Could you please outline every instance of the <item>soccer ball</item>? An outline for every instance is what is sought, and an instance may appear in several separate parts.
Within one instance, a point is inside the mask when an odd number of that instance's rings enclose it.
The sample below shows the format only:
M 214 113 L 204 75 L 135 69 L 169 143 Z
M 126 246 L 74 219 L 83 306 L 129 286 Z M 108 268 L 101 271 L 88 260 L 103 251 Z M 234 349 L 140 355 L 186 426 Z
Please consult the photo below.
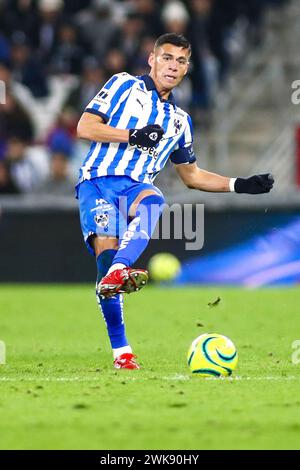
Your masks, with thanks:
M 196 338 L 192 343 L 187 354 L 187 359 L 191 372 L 204 377 L 211 377 L 230 376 L 237 365 L 238 359 L 238 354 L 235 346 L 231 340 L 225 336 L 215 333 L 205 333 Z
M 148 267 L 149 273 L 152 280 L 157 282 L 164 281 L 170 281 L 174 279 L 180 272 L 181 266 L 180 262 L 173 254 L 169 253 L 158 253 L 151 258 L 149 262 Z

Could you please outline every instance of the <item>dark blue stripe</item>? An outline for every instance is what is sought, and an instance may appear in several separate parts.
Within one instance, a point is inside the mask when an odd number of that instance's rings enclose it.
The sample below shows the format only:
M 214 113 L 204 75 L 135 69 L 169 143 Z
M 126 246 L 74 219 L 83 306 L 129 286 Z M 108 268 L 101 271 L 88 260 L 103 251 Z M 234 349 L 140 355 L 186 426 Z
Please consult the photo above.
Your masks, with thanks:
M 98 111 L 100 107 L 100 104 L 94 103 L 93 102 L 92 108 L 86 108 L 94 111 Z
M 191 132 L 192 140 L 194 135 L 192 120 L 190 116 L 191 115 L 187 115 L 187 118 L 189 126 Z
M 153 172 L 160 171 L 160 169 L 165 165 L 161 164 L 166 161 L 173 147 L 175 147 L 176 143 L 173 138 L 168 144 L 167 140 L 166 144 L 160 152 L 160 156 L 157 160 L 153 169 Z M 162 126 L 164 128 L 165 132 L 167 132 L 169 123 L 171 118 L 170 105 L 166 103 L 165 102 L 164 107 L 165 115 Z M 167 155 L 161 161 L 160 158 L 167 149 Z
M 98 177 L 97 173 L 98 167 L 105 157 L 109 149 L 110 143 L 103 143 L 101 146 L 100 151 L 91 169 L 91 177 Z M 127 102 L 125 99 L 119 106 L 114 114 L 115 118 L 112 119 L 110 125 L 113 125 L 113 127 L 116 127 L 121 117 Z M 112 162 L 107 169 L 107 173 L 108 173 L 110 166 L 114 164 L 114 160 L 120 151 L 120 159 L 124 153 L 127 147 L 127 143 L 120 143 L 115 156 Z M 125 82 L 126 87 L 125 90 L 130 87 L 129 83 L 132 84 L 135 82 L 132 80 Z M 112 101 L 116 98 L 116 94 L 121 90 L 122 86 L 117 90 Z M 110 109 L 114 107 L 111 101 L 111 105 Z M 106 113 L 109 114 L 109 111 Z
M 99 166 L 105 157 L 106 155 L 110 144 L 108 143 L 102 143 L 100 149 L 100 151 L 97 156 L 90 169 L 90 173 L 92 178 L 96 177 L 99 175 L 97 173 Z
M 167 143 L 167 144 L 163 149 L 161 152 L 161 154 L 166 153 L 165 157 L 161 160 L 158 159 L 153 169 L 153 172 L 158 171 L 160 171 L 163 167 L 168 158 L 172 151 L 175 146 L 176 146 L 177 142 L 174 142 L 172 139 L 171 142 Z
M 136 148 L 133 153 L 132 157 L 127 166 L 125 169 L 126 174 L 130 176 L 134 170 L 138 162 L 142 155 L 142 151 Z
M 121 98 L 124 92 L 130 88 L 135 82 L 135 80 L 128 80 L 119 87 L 116 91 L 111 100 L 111 103 L 109 108 L 106 114 L 109 116 Z
M 183 133 L 178 142 L 179 148 L 180 148 L 184 147 L 185 143 L 185 133 Z
M 107 173 L 113 175 L 111 174 L 115 174 L 115 170 L 117 166 L 120 162 L 125 152 L 128 147 L 128 143 L 120 143 L 117 152 L 115 155 L 113 160 L 107 169 Z M 134 116 L 131 116 L 126 126 L 126 130 L 127 129 L 135 128 L 135 126 L 138 120 L 138 118 Z
M 86 157 L 83 163 L 79 173 L 80 177 L 82 176 L 83 172 L 83 168 L 85 165 L 88 159 L 89 159 L 93 152 L 97 144 L 96 142 L 92 142 L 90 148 Z
M 97 144 L 97 142 L 92 142 L 89 150 L 85 160 L 84 161 L 83 166 L 92 154 Z
M 157 103 L 159 98 L 158 99 L 158 95 L 156 92 L 152 93 L 152 108 L 150 116 L 147 122 L 147 124 L 154 124 L 156 119 L 158 115 Z M 141 181 L 143 181 L 145 174 L 147 166 L 149 165 L 153 158 L 150 154 L 144 164 L 142 168 L 141 175 L 139 176 L 139 180 L 141 176 Z M 130 171 L 128 172 L 133 172 L 138 161 L 138 153 L 137 155 L 135 151 L 134 153 L 135 161 L 132 159 L 129 165 L 126 170 Z
M 166 102 L 164 105 L 164 109 L 165 115 L 162 125 L 163 128 L 165 132 L 167 132 L 168 126 L 170 119 L 171 114 L 170 109 L 170 104 L 169 106 Z
M 115 76 L 112 76 L 110 80 L 105 84 L 103 88 L 106 88 L 104 89 L 109 90 L 113 84 L 119 77 L 118 75 L 113 75 Z

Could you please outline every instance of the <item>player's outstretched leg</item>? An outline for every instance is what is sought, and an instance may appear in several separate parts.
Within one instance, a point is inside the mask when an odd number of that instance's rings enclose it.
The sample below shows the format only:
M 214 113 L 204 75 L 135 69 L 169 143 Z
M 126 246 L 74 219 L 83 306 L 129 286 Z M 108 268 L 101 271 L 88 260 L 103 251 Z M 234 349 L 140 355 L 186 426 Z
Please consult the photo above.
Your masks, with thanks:
M 148 274 L 146 270 L 135 268 L 123 267 L 119 269 L 117 268 L 110 273 L 105 276 L 101 281 L 98 286 L 98 293 L 101 298 L 109 298 L 122 293 L 131 293 L 139 290 L 147 284 L 148 278 Z
M 113 260 L 113 263 L 106 276 L 104 276 L 98 286 L 98 295 L 108 298 L 119 293 L 129 293 L 137 291 L 146 285 L 148 278 L 148 274 L 146 270 L 134 268 L 130 267 L 139 257 L 145 249 L 147 247 L 163 208 L 164 200 L 162 196 L 158 194 L 152 194 L 143 198 L 137 207 L 136 214 L 133 220 L 131 221 L 119 243 L 119 248 Z
M 115 295 L 114 297 L 108 298 L 100 298 L 97 290 L 96 294 L 98 303 L 105 321 L 113 353 L 114 361 L 114 367 L 120 369 L 139 369 L 139 366 L 135 360 L 136 355 L 134 355 L 126 337 L 123 310 L 123 298 L 122 294 Z M 101 279 L 106 273 L 109 268 L 116 253 L 116 250 L 109 249 L 103 251 L 97 258 L 97 266 L 98 270 L 97 281 L 97 286 Z

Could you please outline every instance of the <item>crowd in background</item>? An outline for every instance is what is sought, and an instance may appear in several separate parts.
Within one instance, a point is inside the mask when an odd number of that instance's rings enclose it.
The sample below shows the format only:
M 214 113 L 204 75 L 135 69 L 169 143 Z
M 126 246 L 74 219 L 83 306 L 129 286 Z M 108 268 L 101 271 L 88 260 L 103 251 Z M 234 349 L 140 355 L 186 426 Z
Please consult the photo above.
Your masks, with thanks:
M 215 89 L 225 85 L 234 64 L 241 60 L 247 48 L 260 46 L 264 38 L 264 15 L 269 6 L 280 7 L 289 0 L 123 0 L 0 0 L 0 81 L 6 85 L 5 100 L 0 98 L 0 194 L 36 193 L 59 194 L 72 194 L 77 172 L 87 150 L 88 144 L 76 140 L 76 125 L 84 108 L 111 75 L 123 71 L 138 75 L 149 72 L 147 60 L 156 38 L 166 32 L 182 33 L 191 41 L 193 53 L 189 75 L 175 93 L 177 103 L 197 118 L 213 106 Z

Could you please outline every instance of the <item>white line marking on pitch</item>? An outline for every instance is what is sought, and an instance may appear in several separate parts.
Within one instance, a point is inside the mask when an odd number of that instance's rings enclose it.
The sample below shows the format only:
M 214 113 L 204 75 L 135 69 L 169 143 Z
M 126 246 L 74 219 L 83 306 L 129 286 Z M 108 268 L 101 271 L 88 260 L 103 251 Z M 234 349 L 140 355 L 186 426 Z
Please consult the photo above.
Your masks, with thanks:
M 100 377 L 30 377 L 26 378 L 6 377 L 0 377 L 0 382 L 45 382 L 94 382 L 99 381 Z M 208 381 L 216 381 L 220 380 L 231 381 L 300 381 L 300 377 L 294 376 L 263 376 L 259 377 L 241 376 L 237 376 L 235 377 L 228 377 L 214 378 L 206 377 L 205 380 Z M 174 376 L 166 376 L 161 378 L 161 380 L 184 381 L 192 380 L 192 375 L 180 375 L 178 374 Z M 127 380 L 136 380 L 138 379 L 147 380 L 147 377 L 126 377 Z M 114 377 L 113 380 L 117 380 L 122 379 L 123 381 L 125 377 L 120 375 L 119 377 Z
M 24 382 L 33 381 L 62 382 L 76 382 L 95 381 L 99 381 L 99 377 L 32 377 L 24 378 L 4 377 L 0 377 L 0 382 Z
M 300 380 L 300 375 L 299 377 L 295 376 L 260 376 L 256 377 L 246 376 L 245 377 L 241 376 L 235 376 L 231 377 L 205 377 L 205 380 L 220 381 L 218 380 L 235 381 L 287 381 Z M 176 376 L 163 377 L 164 380 L 190 380 L 192 376 L 193 375 L 174 375 Z M 198 374 L 194 374 L 195 377 Z

